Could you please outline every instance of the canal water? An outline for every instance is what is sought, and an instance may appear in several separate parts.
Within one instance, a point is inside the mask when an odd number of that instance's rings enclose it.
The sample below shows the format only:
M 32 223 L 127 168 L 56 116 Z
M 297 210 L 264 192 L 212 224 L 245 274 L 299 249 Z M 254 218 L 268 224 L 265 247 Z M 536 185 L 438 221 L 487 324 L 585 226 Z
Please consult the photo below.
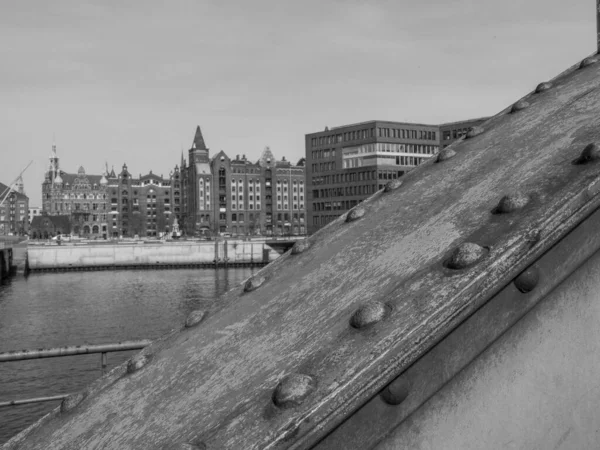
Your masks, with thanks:
M 241 283 L 255 272 L 257 268 L 236 268 L 232 269 L 184 269 L 157 271 L 150 270 L 52 273 L 33 274 L 28 277 L 18 276 L 0 284 L 0 352 L 15 350 L 45 348 L 72 345 L 110 343 L 126 340 L 154 339 L 174 328 L 181 327 L 189 312 L 195 309 L 210 309 L 222 294 Z M 100 354 L 86 355 L 0 363 L 0 401 L 64 394 L 78 391 L 102 375 Z M 60 401 L 0 408 L 0 445 L 59 405 Z M 108 353 L 108 370 L 125 361 L 135 352 Z

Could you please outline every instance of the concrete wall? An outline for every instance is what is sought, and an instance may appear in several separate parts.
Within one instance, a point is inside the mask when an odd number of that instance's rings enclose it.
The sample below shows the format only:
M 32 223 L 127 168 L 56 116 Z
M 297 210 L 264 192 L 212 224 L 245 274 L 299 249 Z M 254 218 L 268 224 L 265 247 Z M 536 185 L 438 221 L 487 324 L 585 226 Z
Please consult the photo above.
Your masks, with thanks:
M 140 266 L 163 265 L 210 264 L 216 261 L 221 264 L 246 264 L 270 262 L 277 258 L 279 254 L 266 244 L 262 243 L 239 241 L 209 241 L 205 242 L 167 243 L 163 244 L 118 244 L 42 246 L 30 246 L 28 250 L 28 262 L 31 270 L 81 268 L 103 266 Z

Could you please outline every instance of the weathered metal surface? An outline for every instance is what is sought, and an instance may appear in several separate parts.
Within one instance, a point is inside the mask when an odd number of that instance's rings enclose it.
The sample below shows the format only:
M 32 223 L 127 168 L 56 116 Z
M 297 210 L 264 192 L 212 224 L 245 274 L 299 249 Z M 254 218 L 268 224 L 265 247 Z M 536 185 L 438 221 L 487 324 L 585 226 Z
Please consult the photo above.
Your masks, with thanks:
M 502 335 L 589 258 L 600 249 L 600 210 L 597 210 L 505 287 L 490 300 L 411 366 L 380 393 L 353 414 L 313 449 L 317 450 L 356 449 L 365 450 L 376 447 L 381 440 L 403 421 L 412 419 L 411 415 Z M 521 290 L 525 284 L 527 295 Z
M 600 253 L 596 252 L 589 260 L 548 295 L 477 359 L 385 438 L 375 448 L 379 450 L 416 449 L 543 449 L 566 450 L 600 448 L 600 434 L 598 430 L 600 415 L 600 326 Z M 552 265 L 540 269 L 544 282 L 539 285 L 540 289 L 555 274 Z M 568 260 L 574 257 L 566 251 L 561 253 Z M 586 252 L 585 248 L 577 247 L 572 252 Z M 597 227 L 589 233 L 599 235 Z M 554 267 L 562 265 L 556 258 Z
M 310 246 L 301 253 L 284 255 L 255 276 L 266 279 L 259 287 L 246 293 L 241 285 L 222 297 L 222 309 L 210 313 L 200 326 L 175 332 L 141 351 L 150 361 L 134 373 L 127 373 L 123 366 L 112 371 L 88 389 L 82 401 L 65 415 L 57 410 L 7 444 L 6 448 L 48 449 L 69 448 L 168 448 L 183 444 L 204 445 L 209 449 L 308 448 L 372 397 L 597 207 L 600 192 L 599 163 L 573 164 L 587 144 L 600 141 L 596 120 L 600 112 L 599 65 L 593 62 L 579 69 L 579 64 L 552 81 L 552 88 L 526 97 L 527 107 L 511 113 L 511 106 L 482 125 L 484 132 L 451 145 L 456 156 L 441 163 L 429 162 L 406 174 L 401 187 L 391 192 L 379 192 L 360 205 L 363 215 L 346 214 L 309 238 Z M 314 380 L 314 388 L 293 408 L 279 408 L 272 399 L 281 380 L 303 374 Z M 385 319 L 362 329 L 350 326 L 349 317 L 368 301 L 380 301 L 391 307 Z M 466 241 L 486 249 L 485 255 L 465 268 L 453 269 L 444 265 L 454 250 Z M 491 214 L 501 197 L 516 189 L 531 196 L 531 201 L 521 210 L 507 214 Z

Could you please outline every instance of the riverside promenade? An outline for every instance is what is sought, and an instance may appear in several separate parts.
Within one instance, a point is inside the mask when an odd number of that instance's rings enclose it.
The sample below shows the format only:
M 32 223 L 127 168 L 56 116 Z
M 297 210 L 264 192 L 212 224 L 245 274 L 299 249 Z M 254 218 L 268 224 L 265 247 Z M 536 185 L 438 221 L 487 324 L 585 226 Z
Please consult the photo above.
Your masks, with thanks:
M 114 269 L 157 268 L 228 266 L 238 267 L 242 266 L 265 265 L 278 258 L 281 254 L 265 241 L 223 240 L 210 241 L 135 241 L 100 243 L 64 243 L 60 245 L 29 245 L 27 259 L 29 271 L 104 270 Z

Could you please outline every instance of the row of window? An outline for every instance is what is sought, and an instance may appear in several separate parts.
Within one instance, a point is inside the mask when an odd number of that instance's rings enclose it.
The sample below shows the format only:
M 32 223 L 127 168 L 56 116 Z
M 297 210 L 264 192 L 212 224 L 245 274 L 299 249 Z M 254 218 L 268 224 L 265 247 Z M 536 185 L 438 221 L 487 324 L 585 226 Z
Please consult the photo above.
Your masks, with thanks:
M 375 137 L 375 131 L 374 127 L 369 129 L 365 129 L 357 130 L 317 137 L 313 137 L 311 140 L 311 146 L 313 147 L 326 145 L 330 145 L 338 143 L 358 140 L 363 139 L 371 138 Z
M 472 126 L 467 128 L 463 128 L 451 130 L 444 131 L 443 136 L 443 140 L 447 140 L 456 139 L 460 138 L 464 136 L 470 131 L 472 130 Z
M 401 139 L 428 140 L 437 140 L 437 132 L 433 130 L 420 130 L 400 128 L 387 128 L 378 127 L 376 132 L 374 128 L 357 130 L 311 138 L 311 147 L 336 144 L 370 138 L 381 137 Z
M 382 137 L 402 139 L 435 140 L 437 139 L 437 132 L 430 130 L 423 130 L 388 128 L 378 128 L 378 137 Z
M 316 172 L 332 171 L 336 170 L 336 162 L 334 161 L 329 161 L 331 162 L 317 163 L 313 163 L 311 167 L 313 173 Z
M 420 154 L 430 155 L 437 154 L 439 148 L 437 145 L 419 144 L 389 143 L 371 143 L 353 147 L 349 147 L 342 149 L 344 159 L 345 158 L 354 155 L 367 154 L 390 153 L 407 153 L 419 155 Z
M 392 155 L 385 156 L 379 156 L 375 158 L 363 157 L 356 157 L 343 160 L 343 169 L 362 167 L 364 166 L 385 165 L 397 165 L 401 166 L 414 167 L 421 164 L 430 157 L 420 157 Z
M 319 159 L 335 158 L 336 154 L 336 149 L 324 149 L 320 150 L 313 150 L 312 153 L 312 160 Z
M 369 180 L 385 180 L 394 179 L 403 175 L 404 175 L 405 171 L 388 170 L 380 170 L 376 171 L 347 172 L 347 173 L 322 176 L 318 177 L 313 177 L 312 182 L 313 185 L 344 183 Z

